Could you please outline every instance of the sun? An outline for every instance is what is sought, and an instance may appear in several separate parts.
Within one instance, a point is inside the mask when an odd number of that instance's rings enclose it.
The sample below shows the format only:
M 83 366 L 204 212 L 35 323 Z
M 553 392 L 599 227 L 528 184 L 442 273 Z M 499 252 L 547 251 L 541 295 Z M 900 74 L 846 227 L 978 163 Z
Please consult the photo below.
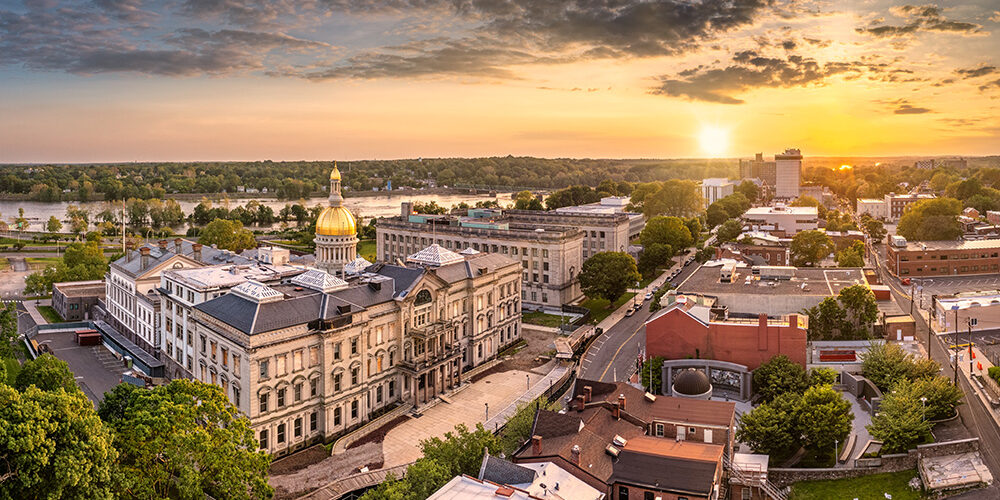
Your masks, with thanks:
M 727 153 L 729 145 L 729 130 L 722 127 L 707 125 L 702 127 L 698 137 L 701 149 L 705 153 L 713 157 L 721 157 Z

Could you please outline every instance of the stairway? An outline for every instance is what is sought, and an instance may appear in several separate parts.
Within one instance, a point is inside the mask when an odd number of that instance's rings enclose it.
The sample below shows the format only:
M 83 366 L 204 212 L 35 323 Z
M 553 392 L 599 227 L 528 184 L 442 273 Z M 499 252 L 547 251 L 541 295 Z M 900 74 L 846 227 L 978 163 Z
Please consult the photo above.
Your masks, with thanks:
M 788 500 L 788 493 L 787 489 L 780 489 L 775 486 L 766 479 L 745 474 L 741 471 L 733 467 L 728 456 L 724 456 L 723 459 L 724 468 L 737 483 L 760 488 L 771 500 Z M 720 498 L 723 498 L 720 494 Z

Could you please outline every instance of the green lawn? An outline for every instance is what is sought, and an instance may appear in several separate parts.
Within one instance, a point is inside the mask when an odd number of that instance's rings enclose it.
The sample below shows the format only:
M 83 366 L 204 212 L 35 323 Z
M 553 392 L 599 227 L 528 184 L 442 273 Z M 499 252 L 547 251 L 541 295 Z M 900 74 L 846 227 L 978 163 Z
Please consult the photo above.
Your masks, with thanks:
M 552 327 L 558 327 L 562 324 L 567 322 L 565 317 L 558 315 L 549 314 L 538 311 L 532 311 L 534 312 L 522 313 L 522 322 L 541 326 Z
M 357 247 L 357 254 L 370 262 L 375 262 L 377 258 L 377 249 L 375 239 L 368 239 L 366 240 L 359 240 Z
M 50 306 L 45 305 L 43 306 L 38 306 L 37 308 L 39 312 L 47 322 L 52 323 L 60 323 L 64 321 L 62 318 L 54 308 Z
M 4 257 L 0 257 L 0 271 L 4 271 L 10 268 L 10 264 L 8 259 Z
M 927 497 L 919 490 L 915 491 L 909 487 L 908 482 L 917 475 L 916 471 L 911 470 L 894 473 L 880 474 L 848 479 L 798 482 L 792 485 L 791 500 L 850 500 L 854 499 L 863 500 L 882 500 L 886 498 L 885 493 L 889 493 L 893 500 L 919 500 Z
M 630 301 L 635 294 L 627 291 L 623 296 L 618 299 L 611 308 L 608 308 L 609 301 L 605 299 L 587 299 L 579 305 L 591 310 L 591 320 L 594 322 L 599 322 L 605 318 L 627 301 Z

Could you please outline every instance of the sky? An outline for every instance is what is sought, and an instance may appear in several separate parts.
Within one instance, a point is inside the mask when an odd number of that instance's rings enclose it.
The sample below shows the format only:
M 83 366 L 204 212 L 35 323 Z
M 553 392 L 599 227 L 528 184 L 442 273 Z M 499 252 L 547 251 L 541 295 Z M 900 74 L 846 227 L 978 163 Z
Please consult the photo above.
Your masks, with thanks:
M 995 0 L 918 4 L 881 0 L 91 0 L 0 0 L 0 162 L 45 162 L 390 159 L 395 158 L 515 155 L 551 157 L 630 158 L 747 157 L 797 147 L 807 156 L 1000 155 L 1000 4 Z

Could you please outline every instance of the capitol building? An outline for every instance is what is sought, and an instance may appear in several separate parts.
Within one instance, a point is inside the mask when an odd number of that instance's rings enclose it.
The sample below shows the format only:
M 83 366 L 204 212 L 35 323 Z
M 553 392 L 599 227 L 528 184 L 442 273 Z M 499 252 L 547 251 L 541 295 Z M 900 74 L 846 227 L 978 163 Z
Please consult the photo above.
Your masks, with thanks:
M 286 249 L 262 248 L 242 256 L 179 239 L 174 244 L 144 245 L 112 263 L 108 274 L 107 321 L 164 365 L 164 378 L 190 378 L 220 386 L 233 404 L 249 417 L 260 448 L 278 456 L 319 442 L 329 442 L 399 405 L 419 407 L 462 384 L 464 372 L 496 357 L 503 348 L 518 341 L 521 335 L 522 264 L 502 254 L 482 252 L 470 248 L 451 250 L 434 243 L 392 263 L 371 263 L 357 256 L 357 220 L 343 205 L 340 171 L 334 166 L 330 176 L 329 204 L 320 214 L 316 222 L 314 266 L 297 266 Z

